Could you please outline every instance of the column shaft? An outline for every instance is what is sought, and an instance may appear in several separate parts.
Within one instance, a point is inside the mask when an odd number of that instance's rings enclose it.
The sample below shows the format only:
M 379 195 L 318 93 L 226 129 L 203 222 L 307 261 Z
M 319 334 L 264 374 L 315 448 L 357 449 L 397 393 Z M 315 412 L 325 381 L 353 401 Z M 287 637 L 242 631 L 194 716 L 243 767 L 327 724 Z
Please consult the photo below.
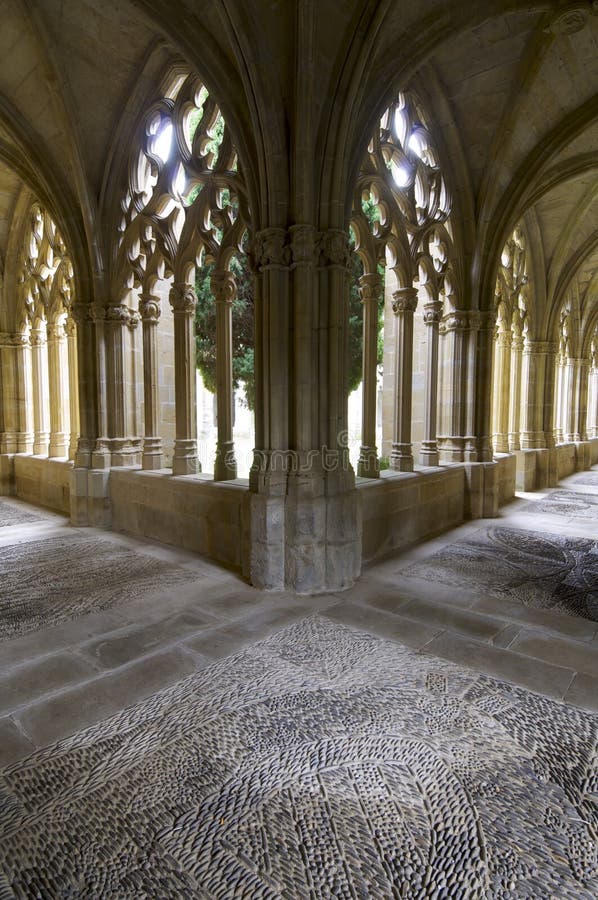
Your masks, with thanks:
M 422 465 L 431 466 L 438 466 L 439 458 L 437 436 L 438 380 L 438 360 L 439 324 L 442 311 L 442 303 L 437 300 L 424 304 L 424 322 L 426 326 L 427 340 L 427 354 L 425 378 L 424 417 L 424 436 L 420 453 L 420 461 Z
M 34 430 L 33 443 L 33 454 L 47 456 L 49 451 L 48 398 L 48 360 L 45 324 L 31 331 L 32 383 L 33 415 L 33 426 Z
M 362 439 L 358 464 L 358 476 L 373 478 L 379 477 L 380 468 L 376 441 L 377 395 L 378 317 L 378 304 L 383 285 L 381 276 L 376 273 L 362 275 L 358 283 L 363 309 L 363 348 L 362 371 Z
M 50 426 L 49 457 L 65 458 L 68 454 L 67 432 L 68 428 L 67 418 L 68 389 L 66 355 L 66 341 L 62 322 L 48 323 L 48 358 L 49 380 L 50 416 Z
M 508 445 L 511 452 L 521 450 L 520 429 L 521 393 L 522 358 L 523 338 L 521 335 L 514 335 L 512 341 L 511 350 L 509 414 L 509 424 Z
M 174 475 L 196 474 L 199 470 L 199 462 L 197 453 L 196 397 L 196 378 L 194 324 L 194 316 L 197 300 L 193 286 L 187 283 L 173 283 L 170 293 L 170 301 L 174 316 L 174 339 L 176 408 L 175 413 L 176 425 L 173 470 Z
M 216 307 L 216 361 L 217 411 L 217 444 L 214 471 L 215 481 L 231 480 L 237 477 L 237 467 L 234 453 L 233 432 L 233 353 L 232 330 L 232 304 L 236 296 L 236 284 L 233 274 L 227 270 L 214 270 L 211 280 L 211 288 Z
M 142 467 L 147 470 L 160 469 L 163 463 L 161 437 L 158 433 L 159 412 L 158 397 L 158 354 L 157 331 L 161 310 L 160 298 L 148 293 L 141 293 L 139 303 L 142 326 L 143 356 L 144 421 L 144 436 L 142 458 Z
M 390 461 L 391 468 L 401 471 L 413 471 L 413 457 L 411 437 L 412 413 L 413 326 L 413 317 L 417 304 L 417 291 L 413 288 L 403 288 L 393 293 L 392 305 L 395 316 L 396 375 L 395 392 L 394 431 Z

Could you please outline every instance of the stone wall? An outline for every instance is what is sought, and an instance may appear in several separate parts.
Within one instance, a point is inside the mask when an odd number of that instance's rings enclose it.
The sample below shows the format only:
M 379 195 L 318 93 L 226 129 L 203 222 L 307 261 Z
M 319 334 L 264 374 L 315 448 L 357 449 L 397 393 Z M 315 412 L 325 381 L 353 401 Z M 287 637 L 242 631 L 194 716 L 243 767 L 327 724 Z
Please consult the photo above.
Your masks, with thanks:
M 70 515 L 70 480 L 73 463 L 66 460 L 56 460 L 22 454 L 15 454 L 14 459 L 14 491 L 17 497 L 28 502 L 49 508 L 65 515 Z
M 110 476 L 111 516 L 113 529 L 124 531 L 188 549 L 235 568 L 241 568 L 241 509 L 247 486 L 239 483 L 217 483 L 201 477 L 178 477 L 157 471 L 123 469 L 112 469 Z
M 496 461 L 498 465 L 498 473 L 497 477 L 498 485 L 498 502 L 499 506 L 509 501 L 515 496 L 516 484 L 516 475 L 517 461 L 515 455 L 511 454 L 506 454 L 497 456 Z
M 363 522 L 362 558 L 364 562 L 383 556 L 414 542 L 437 534 L 462 522 L 464 517 L 464 469 L 458 465 L 444 468 L 432 468 L 424 472 L 402 473 L 384 473 L 379 480 L 359 481 L 358 488 L 362 500 Z

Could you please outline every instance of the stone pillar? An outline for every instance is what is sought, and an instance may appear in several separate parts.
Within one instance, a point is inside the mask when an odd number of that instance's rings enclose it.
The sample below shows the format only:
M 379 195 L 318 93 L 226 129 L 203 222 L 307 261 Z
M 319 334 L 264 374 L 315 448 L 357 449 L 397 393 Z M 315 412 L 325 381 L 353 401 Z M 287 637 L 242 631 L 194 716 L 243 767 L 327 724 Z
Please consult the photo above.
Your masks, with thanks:
M 526 339 L 523 346 L 522 361 L 522 394 L 523 398 L 521 430 L 520 434 L 521 446 L 523 450 L 545 448 L 546 444 L 544 430 L 544 384 L 546 372 L 546 357 L 549 347 L 546 342 L 534 341 Z
M 159 410 L 158 399 L 158 358 L 157 331 L 161 310 L 160 298 L 149 293 L 141 293 L 139 300 L 139 309 L 142 325 L 143 357 L 144 413 L 144 436 L 142 458 L 142 467 L 147 470 L 160 469 L 163 463 L 161 437 L 158 433 Z
M 197 453 L 196 394 L 196 357 L 194 331 L 194 317 L 197 301 L 194 288 L 191 284 L 181 282 L 172 284 L 169 297 L 174 317 L 174 354 L 175 358 L 176 430 L 173 464 L 173 475 L 196 474 L 199 470 L 199 462 Z
M 0 347 L 2 351 L 2 398 L 4 425 L 4 430 L 1 449 L 1 453 L 31 453 L 33 446 L 33 426 L 31 414 L 32 400 L 30 341 L 27 333 L 5 333 L 0 336 Z
M 229 270 L 214 270 L 211 279 L 211 290 L 215 300 L 216 312 L 216 358 L 217 444 L 214 471 L 214 480 L 219 481 L 235 479 L 237 475 L 237 466 L 234 453 L 233 432 L 233 353 L 232 330 L 232 304 L 236 296 L 237 290 L 234 276 Z
M 68 454 L 70 460 L 75 460 L 80 428 L 79 411 L 78 378 L 77 339 L 75 319 L 70 314 L 66 322 L 65 327 L 67 342 L 69 393 L 69 410 L 70 434 Z
M 512 338 L 511 351 L 510 380 L 509 419 L 509 425 L 508 444 L 510 453 L 521 449 L 520 430 L 520 418 L 522 394 L 521 389 L 523 335 L 515 333 Z
M 131 312 L 124 304 L 114 304 L 107 307 L 104 327 L 106 354 L 106 394 L 108 406 L 107 414 L 108 428 L 108 447 L 110 451 L 110 465 L 115 466 L 126 466 L 140 464 L 140 442 L 137 436 L 132 434 L 129 388 L 127 373 L 127 367 L 129 335 L 128 327 L 131 323 Z
M 598 368 L 592 366 L 590 370 L 590 380 L 588 401 L 587 422 L 587 430 L 589 438 L 594 438 L 598 437 Z
M 94 334 L 94 321 L 91 314 L 91 307 L 87 304 L 75 301 L 71 308 L 71 314 L 75 324 L 75 354 L 77 381 L 77 418 L 79 434 L 74 462 L 76 468 L 90 468 L 92 461 L 92 456 L 98 434 L 98 409 L 97 405 L 99 397 L 97 382 L 97 358 Z M 73 428 L 73 420 L 71 420 L 71 431 Z
M 556 365 L 556 349 L 553 342 L 544 342 L 542 352 L 544 357 L 542 366 L 543 376 L 543 403 L 542 426 L 544 434 L 544 445 L 548 450 L 553 450 L 555 446 L 555 387 Z M 551 459 L 556 459 L 553 453 Z
M 48 454 L 50 458 L 62 458 L 68 456 L 68 440 L 67 433 L 69 429 L 67 420 L 68 398 L 68 366 L 66 358 L 66 339 L 63 326 L 61 322 L 48 323 L 48 358 L 49 380 L 50 418 L 50 434 Z
M 373 478 L 379 477 L 380 467 L 376 442 L 377 396 L 378 314 L 379 299 L 383 286 L 383 278 L 378 274 L 364 274 L 359 280 L 359 290 L 363 308 L 362 428 L 362 440 L 357 473 L 360 477 Z
M 568 442 L 572 442 L 576 440 L 575 425 L 576 425 L 575 406 L 576 384 L 576 372 L 575 359 L 568 357 L 565 364 L 564 401 L 564 440 Z
M 395 315 L 396 377 L 395 388 L 394 431 L 390 460 L 391 468 L 400 471 L 413 471 L 413 458 L 411 436 L 412 394 L 413 328 L 413 317 L 417 304 L 417 290 L 413 288 L 402 288 L 393 293 L 392 307 Z
M 440 322 L 439 331 L 442 336 L 442 424 L 438 442 L 440 461 L 444 463 L 459 462 L 464 461 L 464 447 L 467 358 L 466 330 L 468 322 L 467 313 L 460 311 L 448 313 Z
M 33 439 L 33 454 L 47 456 L 49 451 L 48 396 L 48 360 L 46 330 L 45 325 L 33 328 L 30 335 L 31 345 L 32 373 L 33 425 L 34 432 Z
M 510 331 L 498 331 L 495 342 L 494 410 L 494 423 L 493 444 L 495 453 L 507 453 L 509 449 L 508 433 L 509 423 L 509 396 L 510 380 L 511 346 L 512 336 Z
M 438 380 L 438 360 L 439 326 L 442 310 L 442 301 L 436 300 L 425 303 L 423 318 L 427 334 L 427 354 L 425 380 L 424 419 L 424 434 L 420 454 L 420 463 L 425 466 L 437 466 L 439 461 L 437 436 Z
M 587 416 L 588 392 L 589 364 L 589 360 L 584 358 L 573 359 L 574 365 L 573 419 L 574 427 L 574 435 L 573 439 L 577 442 L 587 440 L 586 422 Z
M 555 405 L 555 421 L 554 438 L 556 443 L 562 443 L 563 439 L 562 414 L 563 373 L 563 362 L 560 352 L 556 360 L 555 371 L 556 390 Z

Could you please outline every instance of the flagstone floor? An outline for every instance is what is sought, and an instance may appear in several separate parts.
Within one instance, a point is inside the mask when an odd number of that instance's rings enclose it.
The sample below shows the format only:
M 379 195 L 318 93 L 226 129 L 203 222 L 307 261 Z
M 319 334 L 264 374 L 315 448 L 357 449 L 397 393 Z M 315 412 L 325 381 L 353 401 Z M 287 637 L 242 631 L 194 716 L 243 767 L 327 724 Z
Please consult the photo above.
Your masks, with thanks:
M 598 470 L 573 476 L 551 491 L 519 496 L 494 520 L 474 521 L 367 569 L 352 591 L 310 598 L 253 590 L 234 575 L 186 552 L 110 532 L 71 528 L 62 517 L 0 497 L 0 785 L 0 897 L 263 898 L 594 898 L 598 893 Z

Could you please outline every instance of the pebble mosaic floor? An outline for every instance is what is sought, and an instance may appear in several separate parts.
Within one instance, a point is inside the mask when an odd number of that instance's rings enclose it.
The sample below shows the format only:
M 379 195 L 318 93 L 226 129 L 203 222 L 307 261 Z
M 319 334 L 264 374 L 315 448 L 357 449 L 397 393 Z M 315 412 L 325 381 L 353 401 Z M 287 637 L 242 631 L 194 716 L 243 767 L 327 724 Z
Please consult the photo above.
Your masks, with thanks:
M 529 514 L 546 514 L 587 519 L 598 519 L 598 494 L 586 494 L 575 491 L 560 490 L 552 492 L 543 499 L 528 503 L 523 511 Z
M 406 569 L 402 573 L 447 584 L 481 589 L 490 596 L 518 601 L 527 606 L 558 611 L 598 621 L 598 542 L 588 538 L 576 538 L 504 527 L 491 527 L 470 537 L 460 540 Z
M 287 898 L 470 898 L 593 900 L 598 894 L 597 828 L 598 824 L 598 717 L 314 615 L 201 671 L 169 689 L 0 773 L 0 897 L 5 898 Z
M 39 522 L 43 517 L 32 509 L 22 508 L 0 499 L 0 528 L 36 522 Z
M 65 622 L 89 612 L 107 609 L 148 592 L 195 579 L 194 574 L 183 568 L 134 551 L 108 540 L 87 537 L 74 530 L 63 536 L 0 547 L 0 641 Z M 84 562 L 79 569 L 76 563 L 77 556 Z

